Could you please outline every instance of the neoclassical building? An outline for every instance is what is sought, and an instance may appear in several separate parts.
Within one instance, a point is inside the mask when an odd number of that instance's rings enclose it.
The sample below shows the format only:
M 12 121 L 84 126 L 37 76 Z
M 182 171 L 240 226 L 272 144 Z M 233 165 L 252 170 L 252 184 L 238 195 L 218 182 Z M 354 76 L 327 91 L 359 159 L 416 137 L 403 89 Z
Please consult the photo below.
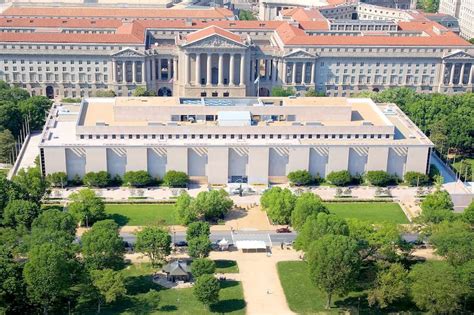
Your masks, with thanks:
M 443 26 L 428 19 L 420 12 L 377 7 L 373 5 L 348 3 L 309 9 L 296 7 L 280 10 L 273 20 L 251 21 L 237 21 L 231 11 L 222 8 L 194 9 L 79 8 L 25 7 L 10 6 L 0 14 L 0 79 L 26 88 L 33 94 L 54 98 L 95 96 L 98 91 L 111 90 L 120 96 L 129 96 L 139 87 L 154 91 L 160 96 L 195 97 L 223 97 L 268 96 L 274 86 L 293 88 L 298 96 L 310 89 L 331 96 L 348 96 L 364 91 L 379 91 L 390 87 L 407 86 L 419 92 L 455 93 L 473 91 L 474 61 L 473 46 Z

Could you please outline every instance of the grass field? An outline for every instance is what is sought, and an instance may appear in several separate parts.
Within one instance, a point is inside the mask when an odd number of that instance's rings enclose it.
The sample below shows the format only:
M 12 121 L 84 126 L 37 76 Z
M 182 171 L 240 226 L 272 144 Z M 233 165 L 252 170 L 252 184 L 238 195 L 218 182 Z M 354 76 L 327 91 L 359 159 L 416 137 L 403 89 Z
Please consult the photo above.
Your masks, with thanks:
M 232 260 L 215 260 L 216 268 L 216 273 L 239 273 L 239 269 L 236 261 Z
M 399 224 L 404 224 L 409 222 L 399 205 L 396 203 L 374 202 L 373 203 L 367 202 L 336 202 L 332 203 L 325 203 L 330 212 L 335 214 L 344 218 L 354 218 L 369 221 L 373 223 L 382 222 L 389 222 Z
M 370 283 L 374 276 L 374 271 L 369 269 L 362 270 L 361 276 L 355 285 L 355 291 L 351 292 L 346 297 L 333 297 L 333 301 L 330 311 L 325 310 L 326 298 L 326 294 L 318 288 L 311 282 L 307 263 L 302 261 L 285 261 L 277 263 L 277 267 L 281 283 L 289 306 L 291 310 L 299 314 L 314 314 L 318 313 L 325 314 L 330 313 L 335 314 L 339 314 L 343 311 L 348 311 L 352 314 L 357 314 L 358 312 L 362 314 L 386 314 L 392 312 L 397 312 L 406 311 L 412 314 L 417 314 L 415 307 L 408 301 L 402 301 L 393 306 L 398 309 L 387 309 L 382 313 L 379 309 L 369 307 L 367 301 L 367 290 Z
M 193 295 L 192 288 L 180 289 L 165 289 L 153 283 L 151 279 L 151 275 L 154 271 L 149 264 L 142 264 L 138 265 L 133 265 L 123 271 L 128 295 L 111 305 L 104 307 L 101 313 L 106 314 L 185 314 L 245 314 L 245 302 L 243 298 L 243 292 L 241 284 L 235 281 L 229 281 L 221 282 L 220 301 L 216 304 L 211 306 L 210 310 L 197 301 Z M 158 291 L 159 302 L 148 293 L 150 289 Z
M 457 170 L 459 171 L 461 166 L 461 164 L 463 161 L 470 164 L 471 166 L 471 170 L 474 170 L 474 158 L 465 158 L 453 164 L 453 167 Z M 466 174 L 460 174 L 463 176 Z M 468 178 L 468 180 L 471 180 L 471 178 Z
M 2 176 L 6 177 L 8 175 L 9 169 L 0 169 L 0 176 Z
M 176 224 L 174 205 L 162 204 L 106 204 L 105 208 L 108 215 L 117 222 L 120 226 L 127 225 L 135 226 L 148 225 L 159 223 L 162 223 L 168 225 L 172 225 Z

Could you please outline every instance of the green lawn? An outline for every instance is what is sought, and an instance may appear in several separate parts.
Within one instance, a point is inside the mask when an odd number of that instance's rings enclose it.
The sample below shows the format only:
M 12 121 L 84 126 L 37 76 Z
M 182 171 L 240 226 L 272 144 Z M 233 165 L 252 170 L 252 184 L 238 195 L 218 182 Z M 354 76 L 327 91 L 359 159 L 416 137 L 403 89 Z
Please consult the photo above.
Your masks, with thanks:
M 6 177 L 8 175 L 9 169 L 0 169 L 0 176 L 2 176 Z
M 325 310 L 326 298 L 326 294 L 315 286 L 310 279 L 308 266 L 304 261 L 282 261 L 277 264 L 278 274 L 289 306 L 291 310 L 299 314 L 332 313 L 336 314 L 344 311 L 348 311 L 352 314 L 356 314 L 359 308 L 361 314 L 383 314 L 380 310 L 368 307 L 367 298 L 367 289 L 374 276 L 374 270 L 368 269 L 362 270 L 361 275 L 355 286 L 355 290 L 344 297 L 333 297 L 333 301 L 330 311 Z M 387 309 L 385 313 L 406 311 L 412 314 L 417 314 L 414 306 L 406 301 L 402 301 L 393 306 L 398 309 Z
M 366 202 L 329 202 L 325 204 L 330 212 L 345 218 L 354 218 L 369 221 L 373 223 L 382 222 L 389 222 L 399 224 L 404 224 L 409 222 L 399 205 L 397 203 L 373 202 L 374 203 Z
M 151 279 L 151 275 L 154 271 L 149 264 L 140 264 L 138 265 L 133 265 L 124 270 L 125 281 L 127 289 L 127 296 L 113 304 L 105 307 L 101 313 L 106 314 L 160 314 L 164 313 L 171 314 L 245 314 L 245 302 L 243 298 L 243 291 L 240 282 L 232 281 L 226 281 L 222 283 L 220 294 L 220 302 L 211 306 L 210 311 L 197 301 L 193 295 L 192 288 L 180 289 L 165 289 L 153 283 Z M 159 301 L 158 303 L 147 294 L 151 288 L 158 291 Z
M 471 166 L 471 170 L 474 170 L 474 158 L 466 158 L 462 159 L 453 164 L 453 167 L 457 170 L 459 171 L 461 166 L 461 164 L 463 161 L 469 163 Z M 466 174 L 460 174 L 463 176 Z M 467 179 L 470 180 L 470 179 L 471 178 Z
M 106 204 L 105 208 L 108 215 L 117 222 L 120 226 L 127 225 L 136 226 L 156 224 L 159 223 L 163 223 L 167 225 L 172 225 L 176 224 L 175 213 L 175 209 L 174 205 L 164 204 Z
M 216 273 L 239 273 L 239 269 L 236 261 L 232 260 L 215 260 L 216 268 Z

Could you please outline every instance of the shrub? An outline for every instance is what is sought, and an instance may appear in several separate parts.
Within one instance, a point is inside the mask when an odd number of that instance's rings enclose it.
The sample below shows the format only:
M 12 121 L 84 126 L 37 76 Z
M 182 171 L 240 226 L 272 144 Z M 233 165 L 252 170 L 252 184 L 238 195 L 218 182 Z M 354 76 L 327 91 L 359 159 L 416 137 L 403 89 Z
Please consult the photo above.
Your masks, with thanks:
M 133 187 L 143 187 L 148 185 L 152 182 L 152 178 L 151 177 L 147 172 L 143 170 L 138 170 L 140 171 L 129 171 L 125 173 L 123 177 L 123 181 L 124 183 Z
M 312 180 L 312 177 L 310 173 L 306 170 L 298 170 L 296 171 L 290 172 L 287 176 L 291 183 L 297 186 L 305 186 L 311 184 Z
M 169 187 L 186 187 L 188 183 L 189 179 L 188 175 L 184 172 L 171 170 L 164 175 L 163 180 L 164 185 L 168 186 Z
M 287 89 L 280 87 L 274 87 L 271 92 L 271 96 L 282 97 L 286 97 L 294 95 L 295 93 L 294 89 L 290 87 L 286 88 Z
M 192 262 L 191 267 L 191 272 L 194 278 L 196 279 L 202 275 L 206 274 L 210 274 L 210 275 L 214 274 L 215 270 L 216 270 L 216 266 L 214 261 L 207 258 L 197 258 Z
M 55 172 L 57 173 L 52 173 L 47 175 L 47 179 L 51 186 L 54 187 L 61 187 L 61 188 L 67 185 L 67 176 L 65 172 Z
M 83 179 L 83 182 L 86 186 L 91 187 L 96 187 L 100 188 L 109 186 L 111 182 L 111 180 L 110 176 L 107 172 L 103 171 L 98 171 L 100 172 L 90 172 L 86 173 Z
M 81 101 L 81 99 L 79 98 L 64 98 L 60 101 L 63 103 L 80 103 Z
M 98 97 L 115 97 L 116 95 L 116 93 L 114 91 L 110 90 L 100 90 L 98 91 L 97 91 L 95 96 Z
M 328 174 L 326 178 L 326 181 L 331 184 L 338 186 L 345 186 L 352 182 L 352 178 L 349 172 L 350 171 L 345 170 L 341 170 L 343 171 L 334 171 Z
M 425 174 L 418 172 L 410 171 L 405 173 L 404 180 L 409 186 L 424 186 L 429 184 L 430 182 L 429 176 Z
M 384 187 L 388 185 L 393 182 L 394 182 L 395 177 L 391 175 L 384 171 L 381 170 L 377 171 L 368 171 L 365 177 L 367 181 L 370 185 L 372 185 L 380 187 Z

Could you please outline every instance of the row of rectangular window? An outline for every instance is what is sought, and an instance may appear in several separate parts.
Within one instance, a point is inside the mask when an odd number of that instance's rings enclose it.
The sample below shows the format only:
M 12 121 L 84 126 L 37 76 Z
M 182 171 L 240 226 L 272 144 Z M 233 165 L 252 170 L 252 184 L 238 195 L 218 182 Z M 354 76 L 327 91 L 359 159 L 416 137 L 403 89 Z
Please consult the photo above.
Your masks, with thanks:
M 390 139 L 390 134 L 360 134 L 353 135 L 349 134 L 345 135 L 341 134 L 324 134 L 308 135 L 302 134 L 284 135 L 280 134 L 276 135 L 254 134 L 253 137 L 249 134 L 245 135 L 221 135 L 217 134 L 213 135 L 211 134 L 205 135 L 201 134 L 197 135 L 170 135 L 172 134 L 164 135 L 130 135 L 132 134 L 126 135 L 110 135 L 110 139 L 162 139 L 182 139 L 206 139 L 228 139 L 226 138 L 235 139 L 266 139 L 268 135 L 268 139 L 340 139 L 360 139 L 358 138 L 367 139 L 383 139 L 381 138 Z M 109 135 L 80 135 L 80 139 L 109 139 Z

